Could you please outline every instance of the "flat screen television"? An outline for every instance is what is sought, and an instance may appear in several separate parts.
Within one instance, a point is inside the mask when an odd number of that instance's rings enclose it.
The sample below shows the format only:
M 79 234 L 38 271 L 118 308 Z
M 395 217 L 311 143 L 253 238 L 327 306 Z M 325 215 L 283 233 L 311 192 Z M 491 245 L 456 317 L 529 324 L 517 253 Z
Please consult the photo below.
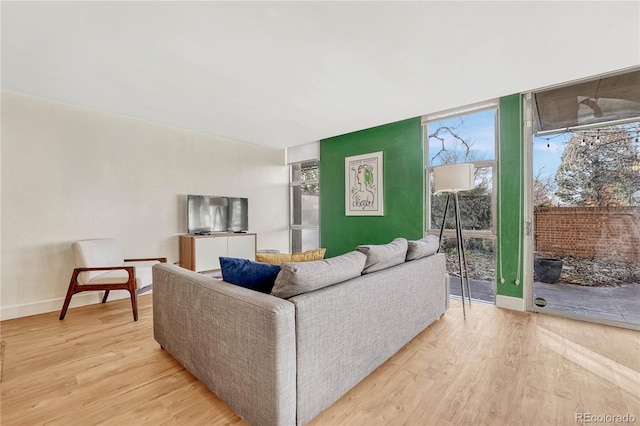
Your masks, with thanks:
M 248 231 L 248 199 L 239 197 L 214 196 L 206 195 L 187 195 L 187 233 L 197 235 L 226 232 L 244 232 Z

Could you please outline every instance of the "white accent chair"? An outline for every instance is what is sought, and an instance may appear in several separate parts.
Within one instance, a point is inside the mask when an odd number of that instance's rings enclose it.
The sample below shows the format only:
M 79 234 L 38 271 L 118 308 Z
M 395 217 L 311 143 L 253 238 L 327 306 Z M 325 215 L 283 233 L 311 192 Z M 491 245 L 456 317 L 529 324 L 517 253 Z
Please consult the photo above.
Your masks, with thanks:
M 166 258 L 154 258 L 124 259 L 120 247 L 114 239 L 108 238 L 77 241 L 71 246 L 76 266 L 72 274 L 66 296 L 59 319 L 63 320 L 66 314 L 72 296 L 77 293 L 85 291 L 106 291 L 101 303 L 105 303 L 111 290 L 126 290 L 130 292 L 134 321 L 138 320 L 137 303 L 137 295 L 150 290 L 152 286 L 152 266 L 148 262 L 159 263 L 166 263 Z M 127 265 L 128 262 L 145 262 L 148 266 Z

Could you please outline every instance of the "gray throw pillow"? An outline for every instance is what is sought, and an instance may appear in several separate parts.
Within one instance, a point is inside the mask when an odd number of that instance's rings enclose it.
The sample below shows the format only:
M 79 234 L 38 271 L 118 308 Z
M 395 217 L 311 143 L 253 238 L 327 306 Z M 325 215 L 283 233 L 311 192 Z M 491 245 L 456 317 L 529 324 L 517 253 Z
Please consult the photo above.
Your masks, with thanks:
M 419 240 L 413 241 L 408 241 L 408 248 L 406 258 L 407 261 L 413 260 L 428 256 L 436 253 L 439 247 L 439 238 L 433 235 L 429 235 Z
M 354 251 L 338 256 L 322 260 L 303 262 L 288 262 L 280 265 L 281 270 L 276 279 L 271 294 L 281 298 L 288 298 L 342 282 L 360 276 L 365 264 L 366 256 L 359 252 Z
M 408 245 L 406 238 L 396 238 L 390 243 L 379 245 L 361 245 L 357 247 L 358 251 L 366 255 L 366 261 L 364 269 L 361 273 L 366 274 L 380 270 L 403 263 L 406 257 Z

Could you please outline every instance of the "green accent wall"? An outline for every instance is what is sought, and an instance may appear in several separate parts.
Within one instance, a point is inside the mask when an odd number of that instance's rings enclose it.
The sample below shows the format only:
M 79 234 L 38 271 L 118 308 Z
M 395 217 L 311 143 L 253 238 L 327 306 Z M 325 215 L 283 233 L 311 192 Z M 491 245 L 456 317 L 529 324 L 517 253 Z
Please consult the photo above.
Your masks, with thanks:
M 393 238 L 402 237 L 409 239 L 418 239 L 424 236 L 425 217 L 424 188 L 424 170 L 421 121 L 419 117 L 322 140 L 320 144 L 320 236 L 321 246 L 327 248 L 326 257 L 332 257 L 354 250 L 358 244 L 381 244 L 390 242 Z M 384 216 L 345 216 L 345 157 L 369 153 L 383 151 L 384 207 Z
M 419 117 L 322 140 L 320 144 L 320 230 L 321 246 L 327 248 L 326 257 L 333 257 L 354 250 L 358 244 L 384 244 L 399 236 L 411 239 L 423 238 L 425 229 L 425 182 L 421 123 Z M 522 131 L 523 117 L 522 96 L 518 94 L 501 98 L 499 114 L 498 202 L 496 271 L 497 295 L 523 298 L 524 232 L 524 144 Z M 383 150 L 384 166 L 384 216 L 345 216 L 345 157 Z
M 500 98 L 500 126 L 498 176 L 498 216 L 496 273 L 497 287 L 497 294 L 512 297 L 523 298 L 523 286 L 525 281 L 523 276 L 524 252 L 524 170 L 524 144 L 522 131 L 523 121 L 522 96 L 517 94 Z M 515 280 L 520 280 L 518 285 Z M 504 283 L 500 282 L 504 277 Z

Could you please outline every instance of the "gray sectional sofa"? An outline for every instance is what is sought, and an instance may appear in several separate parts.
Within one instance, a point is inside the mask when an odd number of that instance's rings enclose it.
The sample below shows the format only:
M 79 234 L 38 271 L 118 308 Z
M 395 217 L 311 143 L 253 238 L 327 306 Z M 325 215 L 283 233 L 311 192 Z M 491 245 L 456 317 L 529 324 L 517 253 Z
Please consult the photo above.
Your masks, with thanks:
M 397 247 L 381 246 L 360 246 L 357 251 L 325 260 L 283 265 L 271 294 L 265 294 L 215 279 L 169 264 L 156 265 L 153 269 L 153 297 L 154 337 L 164 349 L 250 424 L 263 426 L 305 424 L 343 395 L 443 314 L 448 307 L 448 280 L 446 276 L 444 255 L 408 256 L 405 239 L 402 262 L 391 266 L 386 251 L 397 252 Z M 358 275 L 344 280 L 345 276 L 353 275 L 354 267 Z

